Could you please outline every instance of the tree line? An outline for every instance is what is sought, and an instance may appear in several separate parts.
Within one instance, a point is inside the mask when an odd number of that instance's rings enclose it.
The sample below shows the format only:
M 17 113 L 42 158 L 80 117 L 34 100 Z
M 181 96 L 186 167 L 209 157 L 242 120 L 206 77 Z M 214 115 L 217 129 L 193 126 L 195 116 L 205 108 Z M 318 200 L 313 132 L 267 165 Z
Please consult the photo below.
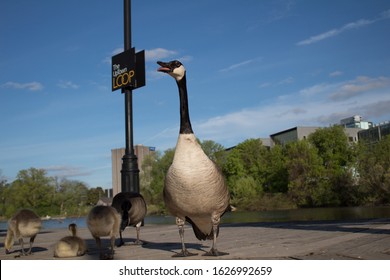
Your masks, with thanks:
M 219 166 L 225 177 L 231 194 L 231 204 L 239 210 L 288 209 L 302 207 L 388 205 L 390 201 L 390 136 L 383 138 L 380 142 L 373 144 L 363 142 L 351 143 L 340 125 L 318 129 L 306 139 L 290 143 L 284 146 L 276 145 L 270 149 L 262 144 L 260 139 L 247 139 L 228 151 L 221 145 L 211 140 L 199 141 L 206 154 Z M 9 183 L 0 175 L 0 217 L 8 217 L 21 207 L 34 208 L 41 216 L 83 216 L 105 194 L 102 187 L 90 188 L 84 183 L 79 181 L 49 177 L 44 169 L 31 168 L 19 171 L 15 180 Z M 171 148 L 163 152 L 156 152 L 146 157 L 143 162 L 140 177 L 141 192 L 147 201 L 149 213 L 165 213 L 165 207 L 162 196 L 165 175 L 173 159 L 175 149 Z
M 19 171 L 15 179 L 12 183 L 8 183 L 2 176 L 0 179 L 0 217 L 4 218 L 8 218 L 14 214 L 18 209 L 25 208 L 33 209 L 39 216 L 85 216 L 88 212 L 91 206 L 95 205 L 100 198 L 106 196 L 102 187 L 88 188 L 87 184 L 83 182 L 75 180 L 61 179 L 54 177 L 48 176 L 44 169 L 31 168 Z
M 200 142 L 201 146 L 209 157 L 216 162 L 225 176 L 231 195 L 231 204 L 240 210 L 288 209 L 302 207 L 355 206 L 380 205 L 386 205 L 390 203 L 390 136 L 386 137 L 378 143 L 372 144 L 361 141 L 357 143 L 350 143 L 342 127 L 337 126 L 318 129 L 306 139 L 293 142 L 284 146 L 276 145 L 270 149 L 262 144 L 261 139 L 248 139 L 231 149 L 227 150 L 221 145 L 210 140 Z M 143 164 L 143 172 L 140 183 L 142 191 L 148 202 L 156 211 L 164 209 L 162 194 L 165 175 L 173 159 L 174 149 L 168 149 L 162 154 L 157 153 L 148 157 Z

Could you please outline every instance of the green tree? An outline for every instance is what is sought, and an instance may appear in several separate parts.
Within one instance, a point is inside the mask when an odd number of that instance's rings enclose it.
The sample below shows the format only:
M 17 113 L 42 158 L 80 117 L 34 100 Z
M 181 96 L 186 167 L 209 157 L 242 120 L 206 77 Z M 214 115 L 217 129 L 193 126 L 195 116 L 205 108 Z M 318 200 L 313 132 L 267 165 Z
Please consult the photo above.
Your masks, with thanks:
M 167 149 L 162 156 L 157 159 L 153 164 L 152 171 L 151 170 L 152 178 L 150 185 L 150 204 L 156 205 L 161 210 L 165 211 L 165 207 L 162 194 L 163 190 L 165 177 L 170 166 L 172 164 L 175 151 L 175 149 Z
M 11 185 L 8 194 L 12 203 L 7 209 L 7 214 L 9 215 L 20 208 L 30 208 L 36 211 L 40 215 L 46 215 L 53 211 L 53 206 L 55 190 L 54 179 L 46 176 L 46 171 L 42 169 L 31 168 L 27 170 L 22 170 L 18 173 L 15 181 Z
M 0 169 L 0 218 L 3 217 L 5 217 L 6 213 L 7 198 L 8 197 L 7 192 L 8 186 L 7 179 L 2 175 L 2 171 Z
M 287 193 L 288 189 L 288 177 L 287 162 L 287 158 L 285 153 L 285 149 L 280 145 L 277 145 L 271 149 L 268 153 L 268 158 L 267 163 L 265 167 L 266 169 L 266 173 L 264 189 L 265 192 L 274 193 Z
M 221 144 L 217 143 L 212 140 L 205 140 L 201 142 L 200 143 L 200 144 L 203 150 L 208 157 L 215 162 L 220 166 L 221 162 L 220 162 L 223 158 L 223 154 L 225 150 L 225 149 Z
M 87 197 L 86 204 L 87 205 L 91 206 L 96 205 L 100 198 L 105 197 L 105 193 L 102 187 L 95 187 L 97 188 L 92 188 L 88 189 L 87 193 Z
M 153 168 L 157 168 L 157 162 L 160 158 L 160 154 L 157 150 L 156 152 L 150 154 L 144 157 L 144 159 L 142 165 L 142 171 L 140 174 L 140 190 L 145 199 L 148 204 L 150 204 L 153 200 L 154 191 L 151 186 L 153 178 Z M 155 173 L 159 173 L 156 170 L 155 171 Z
M 317 130 L 309 136 L 309 141 L 316 147 L 317 151 L 323 162 L 325 175 L 331 184 L 332 191 L 337 198 L 333 203 L 337 205 L 347 206 L 350 205 L 356 205 L 357 201 L 358 193 L 353 176 L 353 172 L 355 168 L 356 156 L 356 151 L 354 143 L 350 143 L 343 127 L 339 126 L 332 126 L 334 127 L 322 128 Z
M 316 148 L 312 146 L 309 142 L 305 140 L 294 142 L 288 145 L 287 149 L 288 157 L 288 165 L 289 183 L 288 187 L 290 196 L 297 205 L 303 207 L 308 207 L 323 206 L 333 204 L 334 198 L 329 180 L 325 175 L 325 171 L 322 160 L 319 156 Z
M 341 167 L 349 166 L 354 159 L 353 153 L 353 149 L 351 149 L 351 145 L 345 132 L 343 127 L 339 126 L 333 126 L 326 128 L 321 128 L 317 130 L 308 137 L 309 141 L 317 148 L 318 154 L 322 158 L 324 166 L 330 169 L 337 169 Z
M 359 179 L 359 186 L 364 198 L 365 198 L 364 203 L 371 204 L 381 205 L 390 203 L 390 137 L 389 135 L 376 144 L 370 144 L 363 142 L 359 142 L 358 164 L 357 171 Z
M 263 193 L 263 187 L 267 172 L 267 156 L 268 152 L 267 148 L 263 146 L 261 140 L 257 139 L 248 139 L 238 145 L 227 153 L 226 159 L 222 167 L 223 172 L 226 176 L 232 198 L 232 203 L 237 203 L 236 206 L 244 209 L 248 209 L 248 201 L 256 201 Z
M 86 208 L 85 208 L 87 201 L 88 192 L 88 188 L 86 184 L 80 181 L 74 180 L 69 180 L 64 178 L 60 181 L 59 186 L 56 197 L 59 207 L 60 211 L 60 215 L 68 216 L 69 215 L 82 215 L 86 214 Z

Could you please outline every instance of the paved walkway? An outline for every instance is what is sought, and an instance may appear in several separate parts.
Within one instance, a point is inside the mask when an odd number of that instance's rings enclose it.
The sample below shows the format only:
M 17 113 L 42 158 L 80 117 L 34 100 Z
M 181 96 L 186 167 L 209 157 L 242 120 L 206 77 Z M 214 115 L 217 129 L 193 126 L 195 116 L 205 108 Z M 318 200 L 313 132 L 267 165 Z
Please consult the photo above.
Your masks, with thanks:
M 207 257 L 202 255 L 210 249 L 211 241 L 200 241 L 196 239 L 190 227 L 186 227 L 185 238 L 188 250 L 198 255 L 186 259 L 263 259 L 277 260 L 286 259 L 326 260 L 335 259 L 340 260 L 347 259 L 390 260 L 390 219 L 382 219 L 357 221 L 265 223 L 225 224 L 221 227 L 218 242 L 218 249 L 230 254 L 218 257 Z M 173 254 L 180 251 L 181 245 L 177 227 L 173 225 L 146 225 L 140 229 L 144 245 L 133 245 L 135 234 L 135 228 L 127 228 L 123 234 L 126 245 L 115 249 L 114 259 L 121 260 L 133 259 L 152 260 L 161 260 L 172 259 Z M 68 234 L 66 229 L 47 230 L 43 229 L 36 239 L 33 248 L 33 255 L 19 257 L 19 245 L 15 244 L 13 248 L 14 252 L 5 256 L 4 239 L 6 232 L 0 232 L 1 240 L 0 260 L 26 259 L 43 260 L 54 259 L 53 254 L 54 243 L 62 237 Z M 78 235 L 86 240 L 88 248 L 87 254 L 73 259 L 95 260 L 99 259 L 98 249 L 87 228 L 81 228 Z M 108 238 L 103 238 L 103 246 L 108 248 L 109 244 Z

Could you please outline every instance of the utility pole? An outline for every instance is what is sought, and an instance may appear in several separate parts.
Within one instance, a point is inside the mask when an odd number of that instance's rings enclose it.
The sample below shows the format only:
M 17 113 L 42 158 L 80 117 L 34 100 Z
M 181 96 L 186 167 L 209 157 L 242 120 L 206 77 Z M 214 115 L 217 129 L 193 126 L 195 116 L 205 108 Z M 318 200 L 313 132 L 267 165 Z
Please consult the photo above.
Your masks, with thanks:
M 135 48 L 132 47 L 131 36 L 131 0 L 124 0 L 124 52 L 118 54 L 112 57 L 112 91 L 120 89 L 124 95 L 125 107 L 125 124 L 126 144 L 125 153 L 122 158 L 121 181 L 121 192 L 140 192 L 139 183 L 139 176 L 138 159 L 134 152 L 133 133 L 133 121 L 132 98 L 133 90 L 145 85 L 145 51 L 141 51 L 135 54 Z
M 125 154 L 122 159 L 121 180 L 121 188 L 122 192 L 126 192 L 130 191 L 139 193 L 139 174 L 138 161 L 137 157 L 134 152 L 133 133 L 133 122 L 132 99 L 132 87 L 127 87 L 121 90 L 123 91 L 125 98 L 125 121 L 126 145 Z M 131 40 L 131 0 L 124 0 L 124 50 L 128 52 L 131 48 L 132 43 Z

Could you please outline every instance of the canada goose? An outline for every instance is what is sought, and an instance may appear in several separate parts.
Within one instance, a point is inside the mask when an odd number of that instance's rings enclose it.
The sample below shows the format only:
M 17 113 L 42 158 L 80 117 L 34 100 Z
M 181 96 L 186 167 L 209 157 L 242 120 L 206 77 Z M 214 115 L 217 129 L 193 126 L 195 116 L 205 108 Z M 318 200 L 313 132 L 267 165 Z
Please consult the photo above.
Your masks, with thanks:
M 77 236 L 77 225 L 73 223 L 69 224 L 68 229 L 69 230 L 71 234 L 70 236 L 66 236 L 62 238 L 56 243 L 54 251 L 54 257 L 64 258 L 69 257 L 75 257 L 84 255 L 86 251 L 86 246 L 85 241 L 81 238 Z
M 121 246 L 125 243 L 122 238 L 122 231 L 128 226 L 135 226 L 136 228 L 137 238 L 135 244 L 141 245 L 142 243 L 139 238 L 140 230 L 142 223 L 147 211 L 146 203 L 142 195 L 138 193 L 132 192 L 121 192 L 114 196 L 111 206 L 115 208 L 121 216 L 120 237 L 120 244 L 117 246 Z
M 31 254 L 32 250 L 32 245 L 38 232 L 40 231 L 42 224 L 41 218 L 35 213 L 31 210 L 25 209 L 20 209 L 8 222 L 8 228 L 5 241 L 5 248 L 6 254 L 9 254 L 14 242 L 14 238 L 18 240 L 21 246 L 21 254 L 26 255 Z M 30 238 L 30 246 L 27 252 L 24 251 L 24 245 L 23 238 Z
M 166 175 L 163 193 L 164 200 L 168 209 L 176 218 L 176 223 L 179 228 L 179 232 L 182 244 L 182 251 L 174 256 L 185 256 L 194 255 L 186 250 L 184 240 L 184 227 L 185 221 L 189 222 L 192 226 L 196 237 L 200 240 L 213 239 L 213 244 L 211 249 L 206 255 L 216 256 L 226 254 L 217 250 L 216 243 L 219 231 L 220 218 L 229 208 L 229 192 L 223 176 L 216 164 L 205 154 L 197 140 L 192 129 L 189 116 L 186 80 L 186 71 L 181 62 L 175 60 L 170 62 L 156 62 L 161 66 L 158 71 L 166 73 L 173 77 L 176 81 L 178 87 L 180 100 L 180 129 L 173 161 Z
M 116 209 L 110 206 L 105 206 L 99 205 L 92 208 L 89 213 L 87 217 L 87 224 L 88 228 L 95 240 L 100 252 L 100 259 L 112 259 L 114 253 L 115 239 L 119 232 L 120 222 L 120 216 Z M 101 240 L 100 238 L 106 236 L 110 236 L 111 246 L 111 250 L 109 255 L 103 255 L 101 245 Z

